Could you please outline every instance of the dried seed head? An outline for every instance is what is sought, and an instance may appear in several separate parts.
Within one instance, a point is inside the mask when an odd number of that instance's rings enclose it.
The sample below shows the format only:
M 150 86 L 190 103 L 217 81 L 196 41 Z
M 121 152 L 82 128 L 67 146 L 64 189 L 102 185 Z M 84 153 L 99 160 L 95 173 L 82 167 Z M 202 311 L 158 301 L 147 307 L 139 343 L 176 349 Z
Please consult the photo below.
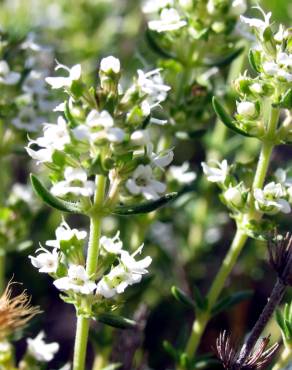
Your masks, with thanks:
M 4 292 L 0 298 L 0 340 L 5 339 L 8 335 L 12 334 L 15 330 L 23 327 L 37 314 L 41 312 L 38 307 L 34 307 L 29 304 L 31 300 L 24 290 L 19 296 L 12 297 L 12 292 L 11 285 L 14 284 L 10 281 Z
M 262 338 L 259 344 L 256 348 L 247 358 L 241 366 L 238 362 L 238 360 L 241 352 L 234 348 L 230 336 L 227 335 L 225 330 L 224 332 L 220 334 L 216 341 L 216 345 L 215 352 L 216 355 L 222 363 L 223 367 L 228 370 L 257 370 L 264 369 L 271 361 L 279 346 L 277 343 L 267 349 L 269 343 L 270 337 Z
M 270 264 L 277 273 L 280 280 L 286 285 L 292 285 L 292 235 L 289 233 L 287 233 L 284 238 L 276 241 L 273 240 L 269 242 L 268 246 L 269 254 L 269 260 Z

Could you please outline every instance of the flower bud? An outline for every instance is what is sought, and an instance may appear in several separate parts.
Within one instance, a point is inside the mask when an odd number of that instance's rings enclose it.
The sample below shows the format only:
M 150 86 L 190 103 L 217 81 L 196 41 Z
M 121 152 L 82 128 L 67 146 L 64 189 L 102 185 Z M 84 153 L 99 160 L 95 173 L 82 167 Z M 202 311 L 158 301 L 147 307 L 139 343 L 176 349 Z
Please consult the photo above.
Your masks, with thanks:
M 246 12 L 247 8 L 246 0 L 233 0 L 233 1 L 231 5 L 230 12 L 231 15 L 238 16 Z
M 241 207 L 243 204 L 242 192 L 241 192 L 239 187 L 237 186 L 235 187 L 231 187 L 226 190 L 224 194 L 224 197 L 227 202 L 233 206 L 237 207 Z
M 249 88 L 252 93 L 257 94 L 261 94 L 263 93 L 263 89 L 260 83 L 256 82 L 252 84 L 252 86 L 251 84 Z
M 256 106 L 254 103 L 246 101 L 242 101 L 244 102 L 237 103 L 237 110 L 238 114 L 247 118 L 253 118 L 256 114 L 257 113 Z
M 112 56 L 108 56 L 110 57 L 103 58 L 101 61 L 100 66 L 100 71 L 106 74 L 112 74 L 110 73 L 118 74 L 120 71 L 120 63 L 119 59 Z

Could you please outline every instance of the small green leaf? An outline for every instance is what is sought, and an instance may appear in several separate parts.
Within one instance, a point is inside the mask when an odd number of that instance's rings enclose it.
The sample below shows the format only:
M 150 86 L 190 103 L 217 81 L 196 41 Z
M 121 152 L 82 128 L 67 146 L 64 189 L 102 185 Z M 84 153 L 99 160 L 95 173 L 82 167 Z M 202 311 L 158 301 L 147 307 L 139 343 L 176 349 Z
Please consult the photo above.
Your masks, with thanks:
M 217 367 L 220 363 L 219 360 L 213 358 L 209 358 L 211 359 L 200 360 L 195 363 L 193 369 L 199 370 L 200 369 L 209 369 L 215 366 Z
M 196 307 L 195 303 L 184 291 L 179 288 L 175 286 L 172 286 L 171 291 L 172 294 L 176 300 L 190 308 L 194 308 Z
M 195 285 L 193 289 L 194 295 L 195 304 L 197 308 L 197 309 L 201 311 L 205 311 L 206 310 L 208 306 L 208 302 L 206 298 L 202 295 L 198 287 L 196 286 Z
M 212 103 L 215 112 L 218 117 L 222 122 L 224 124 L 229 128 L 235 132 L 244 136 L 249 137 L 254 137 L 243 130 L 237 127 L 236 122 L 237 121 L 233 120 L 223 107 L 219 101 L 216 97 L 213 97 Z
M 163 58 L 172 59 L 176 59 L 176 57 L 172 54 L 162 49 L 155 39 L 155 33 L 151 31 L 148 28 L 145 33 L 146 39 L 149 45 L 153 51 Z
M 242 47 L 237 49 L 236 49 L 232 52 L 223 58 L 215 59 L 217 60 L 208 59 L 204 60 L 203 64 L 208 67 L 222 67 L 227 66 L 233 62 L 244 50 L 246 48 Z
M 229 296 L 225 297 L 218 301 L 211 311 L 213 316 L 218 314 L 240 303 L 245 300 L 249 299 L 252 296 L 253 292 L 251 291 L 242 291 L 233 294 Z
M 66 101 L 65 106 L 64 113 L 67 120 L 69 124 L 70 128 L 74 128 L 78 126 L 78 123 L 72 115 L 70 110 L 69 103 L 70 102 Z
M 165 340 L 163 342 L 163 347 L 166 352 L 176 361 L 178 361 L 180 354 L 179 352 L 169 341 Z
M 77 203 L 70 202 L 62 200 L 56 197 L 50 193 L 50 192 L 41 182 L 35 175 L 31 174 L 30 177 L 32 185 L 33 188 L 36 194 L 48 205 L 54 208 L 64 212 L 74 213 L 78 213 L 80 214 L 84 213 Z
M 261 55 L 259 51 L 252 49 L 249 52 L 248 56 L 249 62 L 252 68 L 253 68 L 255 72 L 260 73 L 261 71 Z
M 290 88 L 282 97 L 281 101 L 277 104 L 279 107 L 288 109 L 292 109 L 292 89 Z
M 286 320 L 285 321 L 285 337 L 287 341 L 290 341 L 292 338 L 292 323 Z
M 276 320 L 280 328 L 284 333 L 285 330 L 285 323 L 283 315 L 281 311 L 279 310 L 281 309 L 276 309 L 275 314 Z
M 106 313 L 102 314 L 99 314 L 97 318 L 99 322 L 103 323 L 110 326 L 121 329 L 131 329 L 136 327 L 137 323 L 134 321 L 124 317 L 112 314 Z
M 170 193 L 163 196 L 157 200 L 146 202 L 139 205 L 133 205 L 119 206 L 112 210 L 111 212 L 114 214 L 126 216 L 127 215 L 140 214 L 152 212 L 172 201 L 177 198 L 178 194 L 178 193 L 174 192 Z

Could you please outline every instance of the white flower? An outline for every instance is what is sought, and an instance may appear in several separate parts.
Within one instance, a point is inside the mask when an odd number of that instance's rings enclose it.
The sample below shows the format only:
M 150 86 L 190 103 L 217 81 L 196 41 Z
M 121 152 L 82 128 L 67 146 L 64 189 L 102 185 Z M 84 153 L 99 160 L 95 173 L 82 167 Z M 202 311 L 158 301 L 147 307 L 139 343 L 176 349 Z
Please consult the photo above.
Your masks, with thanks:
M 255 116 L 257 112 L 255 104 L 252 102 L 247 101 L 243 101 L 241 102 L 237 102 L 237 110 L 238 114 L 243 116 L 247 118 L 251 118 Z
M 36 251 L 38 252 L 42 252 L 35 257 L 33 256 L 29 256 L 30 259 L 33 266 L 37 268 L 41 273 L 56 273 L 58 266 L 59 261 L 59 257 L 58 253 L 56 249 L 53 250 L 53 252 L 50 252 L 44 248 L 40 248 Z
M 37 132 L 40 128 L 44 121 L 44 118 L 36 115 L 36 113 L 35 108 L 34 110 L 32 106 L 26 106 L 22 107 L 18 114 L 18 116 L 12 119 L 11 122 L 13 126 L 21 130 L 25 130 L 29 132 Z
M 251 84 L 249 88 L 251 92 L 256 93 L 254 94 L 259 94 L 263 93 L 263 89 L 261 84 L 257 82 L 256 82 L 252 84 Z
M 280 168 L 278 168 L 275 172 L 275 176 L 277 181 L 284 186 L 288 186 L 288 187 L 292 186 L 292 178 L 287 178 L 287 173 L 284 169 Z
M 247 8 L 246 0 L 233 0 L 231 5 L 230 12 L 231 15 L 238 16 L 246 12 Z
M 26 93 L 31 94 L 35 94 L 41 96 L 47 96 L 48 92 L 44 81 L 44 73 L 43 71 L 31 70 L 25 79 L 23 84 L 22 85 L 22 90 Z
M 73 82 L 74 81 L 79 80 L 81 76 L 81 66 L 80 64 L 74 65 L 71 69 L 66 66 L 58 63 L 56 67 L 55 66 L 55 70 L 62 69 L 66 70 L 69 74 L 69 76 L 67 77 L 49 77 L 45 78 L 45 81 L 54 89 L 58 89 L 64 87 L 68 87 L 70 88 Z
M 157 167 L 163 170 L 163 169 L 171 163 L 174 157 L 174 154 L 172 150 L 167 150 L 163 152 L 161 152 L 157 154 L 153 152 L 153 145 L 152 143 L 148 143 L 146 147 L 147 156 L 148 156 L 150 160 L 152 165 Z
M 229 170 L 228 164 L 226 160 L 223 160 L 221 163 L 217 161 L 213 161 L 211 162 L 217 165 L 217 167 L 213 167 L 209 166 L 204 162 L 201 163 L 203 170 L 204 174 L 207 176 L 207 180 L 211 182 L 213 182 L 224 183 L 228 174 Z
M 161 11 L 160 16 L 160 20 L 153 20 L 148 22 L 148 25 L 149 29 L 153 30 L 160 33 L 162 32 L 173 31 L 177 30 L 187 25 L 187 22 L 184 20 L 182 20 L 179 14 L 176 9 L 172 8 L 165 8 Z
M 54 342 L 46 344 L 44 340 L 45 334 L 42 330 L 35 339 L 29 338 L 27 340 L 27 350 L 30 355 L 38 361 L 43 362 L 49 362 L 53 359 L 55 354 L 58 352 L 59 348 L 59 344 L 56 342 Z
M 151 257 L 146 257 L 140 261 L 136 261 L 134 257 L 139 253 L 141 253 L 143 246 L 141 246 L 135 253 L 131 255 L 126 251 L 121 251 L 121 259 L 120 264 L 115 267 L 106 275 L 99 281 L 97 285 L 96 294 L 102 295 L 106 298 L 111 298 L 117 294 L 123 293 L 128 286 L 140 282 L 142 278 L 142 276 L 148 272 L 147 268 L 148 268 L 152 261 Z
M 270 26 L 270 19 L 272 15 L 272 13 L 270 12 L 266 14 L 264 12 L 260 7 L 256 7 L 262 14 L 264 18 L 264 20 L 262 20 L 255 18 L 249 18 L 242 16 L 240 16 L 241 21 L 249 26 L 254 28 L 262 35 L 266 28 Z
M 133 132 L 130 137 L 131 143 L 136 146 L 144 146 L 150 143 L 150 136 L 148 131 L 146 130 L 137 130 Z
M 190 166 L 188 162 L 184 162 L 181 166 L 170 166 L 169 168 L 169 172 L 173 179 L 175 179 L 178 183 L 183 184 L 188 184 L 194 181 L 196 178 L 197 177 L 195 172 L 189 171 L 188 171 Z
M 63 150 L 66 144 L 69 144 L 71 140 L 68 131 L 66 121 L 60 115 L 58 118 L 57 124 L 45 124 L 43 129 L 44 135 L 43 137 L 40 137 L 35 140 L 31 140 L 26 148 L 27 152 L 32 158 L 37 160 L 40 162 L 52 162 L 52 155 L 55 150 Z M 43 149 L 36 151 L 31 149 L 30 146 L 36 144 Z
M 100 244 L 105 251 L 112 254 L 118 254 L 121 252 L 123 245 L 123 244 L 119 237 L 120 233 L 119 230 L 113 238 L 109 238 L 105 236 L 102 236 L 100 239 Z
M 141 70 L 137 71 L 138 75 L 137 84 L 142 93 L 148 95 L 151 101 L 152 105 L 156 105 L 163 101 L 167 99 L 167 92 L 171 89 L 170 86 L 164 84 L 164 82 L 160 73 L 160 69 L 156 69 L 145 73 Z
M 274 35 L 274 39 L 279 42 L 282 42 L 287 36 L 288 38 L 289 32 L 286 28 L 285 30 L 285 28 L 282 24 L 280 24 L 278 32 Z
M 85 270 L 84 266 L 80 265 L 71 265 L 68 270 L 68 276 L 60 278 L 54 281 L 56 288 L 63 291 L 67 291 L 71 290 L 77 293 L 80 293 L 86 295 L 90 294 L 96 289 L 96 284 L 92 281 L 90 279 L 88 275 Z
M 168 6 L 172 6 L 173 4 L 173 0 L 158 0 L 160 1 L 154 0 L 149 0 L 145 1 L 142 7 L 142 11 L 147 14 L 150 13 L 155 13 Z
M 292 80 L 292 75 L 291 71 L 292 63 L 292 54 L 288 54 L 283 52 L 281 52 L 277 54 L 276 62 L 272 61 L 267 61 L 263 63 L 263 70 L 267 75 L 277 77 L 286 80 L 287 82 L 291 82 Z
M 166 185 L 154 179 L 151 166 L 149 165 L 142 165 L 140 164 L 135 170 L 131 178 L 126 181 L 126 187 L 131 194 L 136 195 L 142 195 L 148 200 L 154 200 L 159 198 L 159 194 L 164 193 L 166 189 Z
M 11 344 L 7 341 L 0 341 L 0 355 L 3 355 L 8 352 L 11 352 L 12 348 Z
M 56 196 L 62 197 L 68 194 L 71 194 L 76 196 L 80 195 L 82 196 L 89 197 L 94 194 L 95 186 L 93 181 L 87 181 L 87 175 L 86 171 L 80 168 L 67 167 L 64 172 L 64 176 L 65 180 L 60 182 L 56 183 L 51 189 L 52 194 Z
M 120 61 L 119 59 L 112 56 L 108 56 L 108 57 L 102 59 L 100 65 L 100 71 L 101 71 L 107 74 L 113 72 L 113 73 L 118 74 L 120 71 Z
M 56 240 L 47 240 L 45 244 L 50 247 L 59 248 L 60 248 L 60 243 L 63 241 L 69 241 L 73 239 L 73 238 L 77 238 L 78 241 L 81 241 L 85 239 L 87 235 L 87 231 L 81 231 L 77 229 L 71 229 L 69 225 L 64 221 L 62 221 L 59 227 L 58 226 L 55 232 L 56 238 Z
M 284 213 L 290 213 L 291 208 L 288 202 L 285 198 L 285 190 L 280 183 L 272 182 L 266 185 L 263 190 L 258 188 L 254 190 L 255 205 L 257 210 L 267 213 L 272 214 L 278 213 L 280 211 Z
M 90 127 L 93 131 L 89 131 L 85 129 L 79 129 L 78 134 L 75 128 L 74 134 L 76 135 L 76 133 L 81 137 L 83 133 L 83 138 L 87 138 L 95 142 L 98 140 L 105 139 L 109 140 L 110 142 L 119 143 L 123 141 L 125 137 L 125 132 L 120 128 L 114 126 L 114 121 L 111 115 L 106 111 L 99 112 L 96 110 L 92 110 L 88 115 L 86 119 L 86 125 Z M 103 128 L 103 130 L 95 131 L 93 129 Z
M 20 79 L 21 76 L 20 73 L 15 72 L 11 72 L 8 64 L 5 60 L 1 60 L 0 63 L 0 84 L 9 85 L 14 85 L 18 83 Z

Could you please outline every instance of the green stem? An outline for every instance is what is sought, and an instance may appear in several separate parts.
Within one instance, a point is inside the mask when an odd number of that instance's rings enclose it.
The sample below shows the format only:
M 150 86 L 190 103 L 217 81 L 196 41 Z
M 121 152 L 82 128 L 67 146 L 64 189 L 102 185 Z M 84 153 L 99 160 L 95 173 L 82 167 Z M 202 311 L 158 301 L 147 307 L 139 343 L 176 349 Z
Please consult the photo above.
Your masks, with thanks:
M 80 315 L 77 319 L 76 333 L 75 342 L 74 353 L 73 366 L 73 370 L 84 370 L 86 357 L 87 347 L 89 328 L 89 319 L 84 317 Z M 98 215 L 92 215 L 90 219 L 90 231 L 86 264 L 86 271 L 89 276 L 93 275 L 96 271 L 97 264 L 98 260 L 99 250 L 99 242 L 101 234 L 101 226 L 102 218 Z M 104 198 L 106 179 L 103 175 L 97 175 L 96 178 L 96 190 L 94 200 L 94 206 L 97 208 L 102 206 Z
M 279 359 L 275 365 L 273 366 L 272 370 L 283 370 L 286 366 L 290 364 L 292 360 L 292 346 L 287 346 L 283 351 Z
M 5 259 L 6 255 L 4 250 L 0 250 L 0 293 L 1 295 L 4 291 L 5 287 Z
M 186 351 L 189 358 L 192 358 L 196 352 L 205 329 L 212 316 L 211 312 L 220 294 L 224 287 L 226 280 L 231 272 L 238 258 L 240 253 L 244 246 L 248 237 L 244 232 L 237 228 L 237 230 L 229 250 L 215 278 L 207 295 L 208 303 L 208 310 L 198 314 L 196 319 L 193 324 L 191 334 L 187 344 Z M 267 140 L 263 142 L 261 151 L 253 183 L 253 188 L 262 188 L 264 184 L 265 179 L 268 169 L 271 156 L 274 146 L 272 140 L 276 132 L 279 115 L 279 109 L 272 108 L 267 128 Z M 254 216 L 252 209 L 246 216 L 245 219 L 247 221 Z

